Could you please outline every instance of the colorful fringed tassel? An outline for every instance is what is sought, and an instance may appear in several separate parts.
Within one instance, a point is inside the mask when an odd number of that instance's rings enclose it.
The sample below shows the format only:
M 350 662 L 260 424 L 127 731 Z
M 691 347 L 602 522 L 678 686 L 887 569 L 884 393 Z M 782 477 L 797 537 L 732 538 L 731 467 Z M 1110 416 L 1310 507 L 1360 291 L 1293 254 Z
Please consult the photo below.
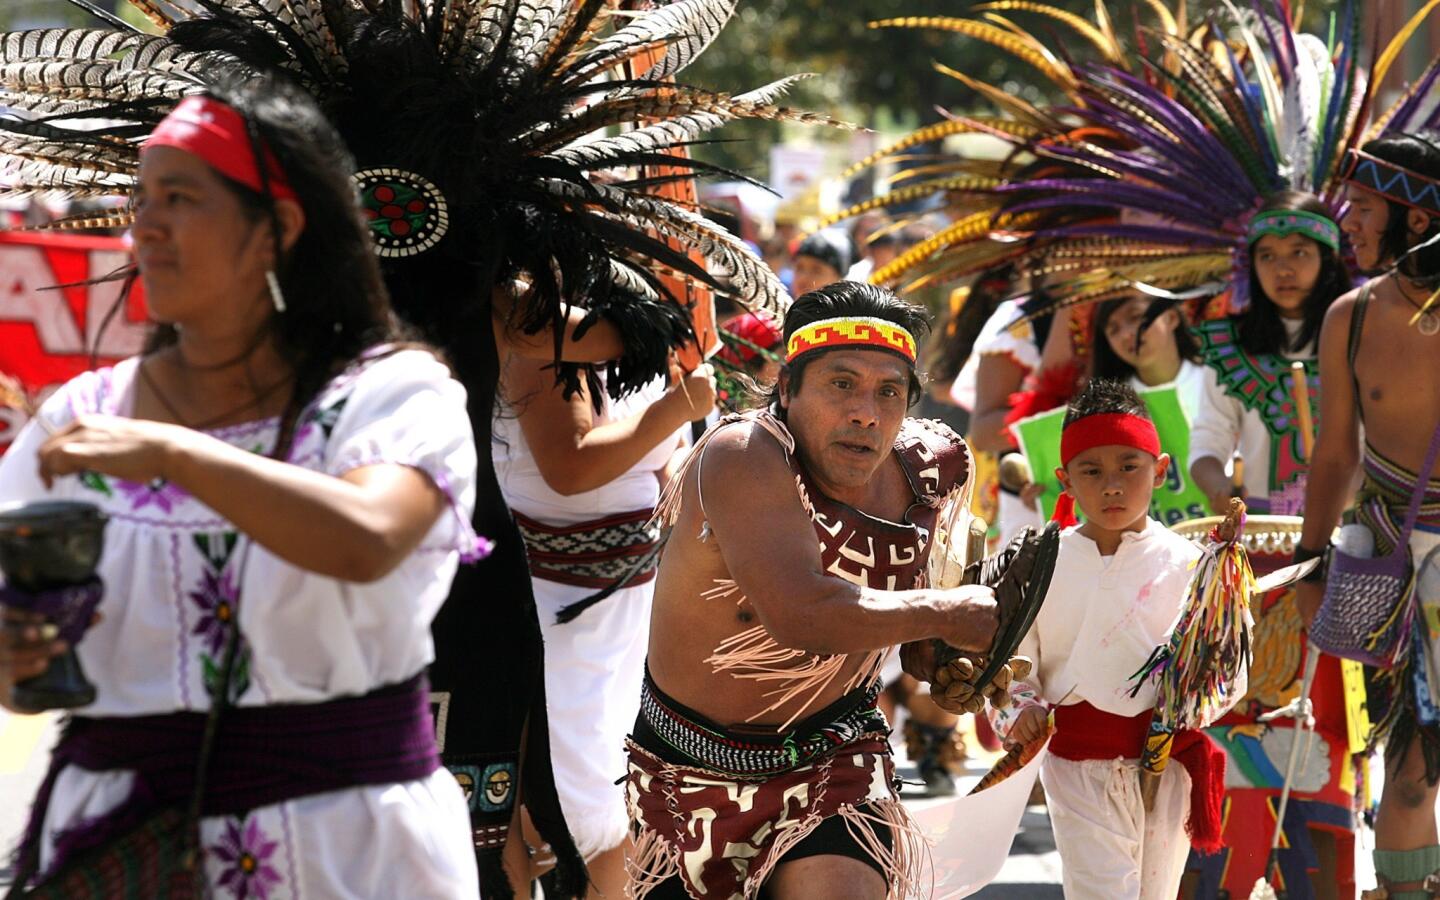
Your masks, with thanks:
M 1211 532 L 1188 589 L 1187 597 L 1166 644 L 1159 646 L 1134 676 L 1133 697 L 1152 679 L 1156 682 L 1157 698 L 1146 746 L 1141 758 L 1141 789 L 1148 809 L 1151 805 L 1161 776 L 1168 763 L 1171 743 L 1176 730 L 1204 727 L 1225 712 L 1234 703 L 1234 693 L 1249 663 L 1252 617 L 1249 606 L 1256 582 L 1239 535 L 1243 534 L 1245 506 L 1236 498 L 1226 518 Z

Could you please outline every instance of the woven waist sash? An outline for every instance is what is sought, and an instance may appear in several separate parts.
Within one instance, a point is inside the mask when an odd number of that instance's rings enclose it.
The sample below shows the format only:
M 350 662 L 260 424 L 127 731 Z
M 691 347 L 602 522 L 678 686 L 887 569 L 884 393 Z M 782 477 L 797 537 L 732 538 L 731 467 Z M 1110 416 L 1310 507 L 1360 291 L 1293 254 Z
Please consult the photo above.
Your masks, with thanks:
M 542 523 L 519 513 L 514 514 L 527 550 L 531 574 L 536 578 L 567 585 L 596 589 L 610 587 L 623 580 L 628 588 L 651 581 L 656 575 L 660 528 L 652 523 L 653 509 L 641 509 L 596 520 L 561 526 Z
M 663 694 L 647 672 L 643 683 L 641 708 L 633 737 L 635 744 L 669 762 L 696 767 L 739 778 L 763 779 L 814 762 L 859 739 L 888 735 L 888 724 L 876 705 L 880 685 L 878 680 L 851 692 L 781 734 L 754 734 L 725 728 Z
M 381 688 L 366 695 L 310 704 L 228 707 L 220 718 L 205 785 L 201 815 L 242 815 L 254 809 L 292 799 L 356 786 L 398 783 L 426 778 L 440 767 L 426 677 L 422 672 L 402 683 Z M 75 717 L 65 726 L 33 808 L 21 854 L 38 847 L 39 834 L 56 776 L 69 765 L 96 772 L 131 771 L 136 774 L 131 794 L 114 809 L 59 833 L 49 869 L 57 868 L 70 855 L 105 842 L 135 826 L 161 807 L 187 805 L 192 793 L 207 715 L 199 711 L 130 717 Z

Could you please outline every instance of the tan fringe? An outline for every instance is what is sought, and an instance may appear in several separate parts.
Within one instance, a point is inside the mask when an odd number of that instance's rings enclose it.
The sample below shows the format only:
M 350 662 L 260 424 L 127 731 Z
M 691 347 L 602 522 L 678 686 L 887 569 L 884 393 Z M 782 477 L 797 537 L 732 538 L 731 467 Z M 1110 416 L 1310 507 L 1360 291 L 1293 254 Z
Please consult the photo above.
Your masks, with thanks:
M 848 831 L 865 852 L 879 864 L 888 882 L 887 900 L 907 900 L 931 897 L 934 892 L 934 874 L 929 841 L 917 827 L 899 800 L 880 800 L 866 803 L 874 812 L 863 811 L 853 806 L 842 806 L 836 814 L 844 819 Z M 679 853 L 657 832 L 645 826 L 641 831 L 626 862 L 627 882 L 624 892 L 625 900 L 642 900 L 663 882 L 680 874 Z M 822 824 L 824 817 L 812 816 L 783 831 L 772 846 L 763 866 L 749 874 L 743 885 L 745 900 L 753 900 L 786 854 Z M 887 849 L 868 825 L 891 829 L 893 847 Z
M 627 900 L 641 900 L 664 881 L 679 875 L 680 867 L 678 851 L 657 832 L 647 827 L 642 827 L 632 849 L 625 859 L 627 878 L 624 895 Z
M 713 426 L 693 445 L 690 452 L 666 485 L 655 508 L 655 514 L 651 521 L 663 527 L 673 527 L 680 515 L 687 476 L 691 467 L 697 465 L 710 441 L 726 426 L 740 422 L 752 422 L 761 426 L 779 442 L 788 456 L 794 451 L 794 439 L 783 424 L 767 411 L 759 410 L 738 414 L 727 415 Z M 708 525 L 704 534 L 708 534 Z
M 746 900 L 754 900 L 768 878 L 786 853 L 812 833 L 825 820 L 823 816 L 811 814 L 797 822 L 791 827 L 780 829 L 763 865 L 757 868 L 751 867 L 742 886 Z M 818 781 L 812 786 L 813 798 L 810 805 L 818 807 L 828 787 L 833 758 L 826 760 L 817 766 Z
M 868 802 L 869 812 L 848 806 L 840 808 L 839 814 L 845 821 L 850 834 L 880 866 L 888 881 L 887 900 L 903 900 L 915 897 L 931 897 L 934 892 L 934 869 L 930 842 L 916 825 L 901 801 L 894 799 Z M 878 825 L 891 829 L 893 845 L 887 849 L 866 824 Z
M 887 880 L 887 900 L 908 900 L 915 897 L 930 897 L 934 887 L 929 842 L 920 831 L 898 799 L 865 801 L 874 812 L 866 812 L 852 805 L 842 805 L 835 814 L 843 819 L 851 836 L 879 865 Z M 767 855 L 765 863 L 749 872 L 743 886 L 745 900 L 754 900 L 767 880 L 788 852 L 810 835 L 828 817 L 811 815 L 780 833 Z M 816 806 L 828 786 L 829 761 L 819 768 L 821 779 L 814 787 Z M 893 848 L 887 849 L 866 824 L 890 828 L 893 835 Z M 928 878 L 930 886 L 920 893 L 920 887 Z
M 853 659 L 853 655 L 821 656 L 778 645 L 761 624 L 723 640 L 706 660 L 717 674 L 727 672 L 734 678 L 763 682 L 780 682 L 779 686 L 765 694 L 765 698 L 776 698 L 772 704 L 746 719 L 752 722 L 787 704 L 797 697 L 809 693 L 799 708 L 779 728 L 786 729 L 806 711 Z M 892 649 L 869 651 L 856 673 L 843 687 L 842 693 L 846 693 L 877 677 Z M 716 579 L 716 586 L 702 593 L 702 598 L 708 601 L 736 597 L 737 606 L 746 600 L 732 579 Z

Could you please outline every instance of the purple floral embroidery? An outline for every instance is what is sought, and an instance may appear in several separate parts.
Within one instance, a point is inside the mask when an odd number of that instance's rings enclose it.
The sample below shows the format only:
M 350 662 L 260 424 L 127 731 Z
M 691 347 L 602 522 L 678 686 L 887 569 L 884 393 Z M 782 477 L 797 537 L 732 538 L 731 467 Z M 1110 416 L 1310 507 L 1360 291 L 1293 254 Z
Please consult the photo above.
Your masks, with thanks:
M 218 842 L 210 847 L 210 851 L 225 865 L 217 886 L 227 888 L 240 900 L 253 897 L 259 900 L 268 900 L 270 890 L 282 881 L 281 875 L 269 862 L 280 842 L 266 839 L 255 820 L 251 820 L 243 827 L 234 819 L 226 821 L 225 832 Z
M 132 512 L 153 504 L 166 514 L 171 513 L 175 504 L 179 503 L 187 494 L 182 488 L 161 479 L 157 479 L 147 483 L 137 483 L 121 480 L 116 482 L 121 493 L 130 501 Z
M 199 589 L 188 594 L 202 614 L 192 633 L 201 637 L 213 657 L 220 653 L 235 615 L 238 598 L 238 588 L 228 570 L 206 569 Z

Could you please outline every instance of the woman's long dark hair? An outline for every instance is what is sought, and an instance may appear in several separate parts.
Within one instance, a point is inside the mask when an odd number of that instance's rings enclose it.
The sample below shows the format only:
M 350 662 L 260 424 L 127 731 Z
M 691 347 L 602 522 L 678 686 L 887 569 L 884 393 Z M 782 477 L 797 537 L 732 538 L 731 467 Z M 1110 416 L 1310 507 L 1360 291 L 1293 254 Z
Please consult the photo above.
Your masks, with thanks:
M 1250 305 L 1237 321 L 1238 339 L 1243 348 L 1250 354 L 1278 354 L 1301 351 L 1316 345 L 1325 314 L 1332 302 L 1353 287 L 1352 278 L 1347 266 L 1336 251 L 1307 237 L 1321 254 L 1321 268 L 1315 284 L 1304 301 L 1302 326 L 1291 341 L 1278 309 L 1262 288 L 1253 263 L 1254 247 L 1249 249 L 1249 271 Z M 1296 191 L 1282 191 L 1266 197 L 1259 211 L 1302 211 L 1332 218 L 1334 213 L 1315 195 Z
M 1016 279 L 1016 269 L 1013 263 L 1006 263 L 981 273 L 975 279 L 963 304 L 936 333 L 926 357 L 931 379 L 943 383 L 956 378 L 970 356 L 984 326 L 998 307 L 1009 295 Z
M 278 255 L 277 275 L 288 307 L 285 312 L 272 315 L 256 344 L 267 334 L 275 341 L 278 353 L 293 369 L 294 382 L 274 456 L 285 458 L 298 417 L 332 377 L 368 347 L 402 339 L 402 329 L 393 314 L 352 181 L 353 161 L 340 138 L 310 96 L 273 78 L 253 78 L 245 82 L 211 89 L 208 93 L 238 111 L 251 130 L 252 142 L 272 150 L 304 213 L 305 226 L 289 252 Z M 279 235 L 273 198 L 222 176 L 221 180 L 237 195 L 247 216 L 254 221 L 268 220 Z M 174 344 L 178 335 L 172 326 L 161 324 L 151 332 L 146 353 Z
M 1105 333 L 1106 325 L 1115 312 L 1132 301 L 1135 297 L 1121 297 L 1103 302 L 1096 311 L 1092 328 L 1093 340 L 1093 366 L 1092 377 L 1127 381 L 1137 375 L 1136 370 L 1113 350 Z M 1174 311 L 1181 319 L 1173 335 L 1181 361 L 1197 362 L 1199 358 L 1199 349 L 1197 341 L 1189 327 L 1180 308 L 1176 307 Z

